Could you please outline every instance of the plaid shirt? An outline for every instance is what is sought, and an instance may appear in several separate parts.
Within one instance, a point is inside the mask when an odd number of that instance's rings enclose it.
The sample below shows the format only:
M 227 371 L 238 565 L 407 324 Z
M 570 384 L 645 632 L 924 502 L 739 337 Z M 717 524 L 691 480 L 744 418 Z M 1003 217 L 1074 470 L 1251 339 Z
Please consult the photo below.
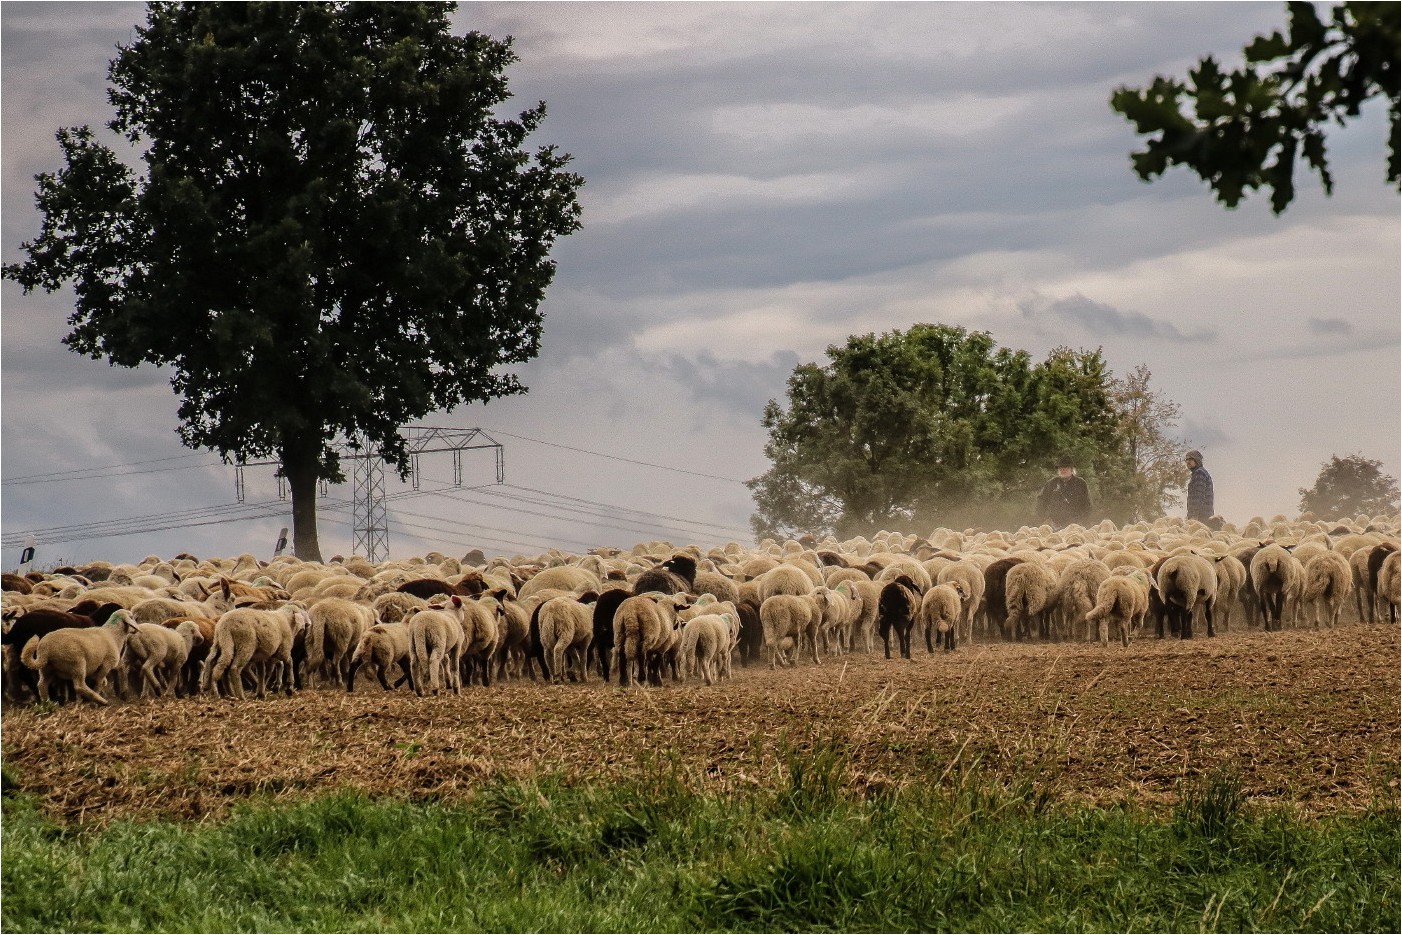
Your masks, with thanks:
M 1205 468 L 1200 465 L 1191 471 L 1187 489 L 1187 505 L 1186 514 L 1188 519 L 1194 519 L 1205 522 L 1214 514 L 1214 499 L 1212 478 Z

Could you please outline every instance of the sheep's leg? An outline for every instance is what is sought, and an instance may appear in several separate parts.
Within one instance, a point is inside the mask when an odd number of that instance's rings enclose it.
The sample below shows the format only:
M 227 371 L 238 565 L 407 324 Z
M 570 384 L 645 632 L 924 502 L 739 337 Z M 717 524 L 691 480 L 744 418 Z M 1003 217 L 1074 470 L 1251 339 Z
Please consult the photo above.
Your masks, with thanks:
M 158 660 L 153 656 L 149 656 L 140 669 L 142 688 L 140 693 L 144 694 L 145 687 L 150 686 L 153 697 L 158 697 L 164 694 L 164 687 L 156 677 L 155 670 Z
M 69 680 L 75 693 L 94 702 L 105 706 L 109 704 L 108 700 L 87 684 L 86 672 L 80 671 Z M 98 669 L 91 674 L 97 678 L 98 684 L 101 684 L 100 677 L 105 677 L 107 673 L 104 669 Z

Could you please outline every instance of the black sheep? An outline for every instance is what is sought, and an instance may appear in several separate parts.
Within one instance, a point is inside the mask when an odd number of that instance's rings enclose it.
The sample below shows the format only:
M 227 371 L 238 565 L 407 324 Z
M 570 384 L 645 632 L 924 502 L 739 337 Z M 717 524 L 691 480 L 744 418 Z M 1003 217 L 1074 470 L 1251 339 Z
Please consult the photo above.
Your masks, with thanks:
M 909 577 L 902 575 L 883 586 L 878 605 L 878 624 L 887 659 L 891 658 L 889 641 L 890 631 L 894 628 L 898 639 L 901 658 L 911 659 L 910 633 L 919 611 L 920 597 L 917 587 Z
M 608 682 L 610 678 L 610 665 L 614 648 L 614 614 L 624 600 L 634 595 L 632 591 L 619 588 L 612 588 L 600 595 L 594 604 L 593 621 L 593 638 L 587 652 L 596 658 L 599 671 L 604 681 Z
M 667 594 L 687 593 L 693 589 L 697 566 L 696 560 L 687 554 L 678 554 L 657 566 L 642 573 L 633 584 L 634 595 L 655 592 Z
M 989 630 L 996 624 L 1003 639 L 1011 639 L 1007 630 L 1006 579 L 1009 570 L 1025 560 L 1017 557 L 1008 557 L 993 561 L 984 572 L 985 585 L 984 600 L 984 608 Z

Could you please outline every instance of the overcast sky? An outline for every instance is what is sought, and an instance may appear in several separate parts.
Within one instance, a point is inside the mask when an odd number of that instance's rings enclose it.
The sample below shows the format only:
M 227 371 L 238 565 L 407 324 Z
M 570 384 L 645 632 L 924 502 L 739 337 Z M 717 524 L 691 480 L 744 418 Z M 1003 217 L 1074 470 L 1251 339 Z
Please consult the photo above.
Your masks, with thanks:
M 659 540 L 706 545 L 747 540 L 752 503 L 742 482 L 766 470 L 760 414 L 793 369 L 851 335 L 938 321 L 980 330 L 1039 359 L 1056 345 L 1102 349 L 1116 374 L 1147 363 L 1155 386 L 1183 407 L 1179 435 L 1204 451 L 1220 513 L 1232 521 L 1297 511 L 1299 496 L 1331 454 L 1359 453 L 1399 472 L 1399 201 L 1385 179 L 1385 112 L 1375 101 L 1360 120 L 1329 135 L 1336 195 L 1325 198 L 1313 177 L 1297 176 L 1297 201 L 1278 219 L 1260 194 L 1228 212 L 1184 169 L 1145 185 L 1130 172 L 1133 129 L 1106 104 L 1113 89 L 1185 71 L 1207 52 L 1234 67 L 1247 40 L 1284 24 L 1284 4 L 463 4 L 456 24 L 514 41 L 520 61 L 508 72 L 521 109 L 544 98 L 550 113 L 534 141 L 568 150 L 583 178 L 583 229 L 557 243 L 558 275 L 546 298 L 542 355 L 520 370 L 528 395 L 428 416 L 423 424 L 482 428 L 504 448 L 506 486 L 496 486 L 491 451 L 469 452 L 457 491 L 449 455 L 424 455 L 420 491 L 389 477 L 390 555 L 532 552 Z M 278 501 L 272 467 L 247 468 L 245 505 L 236 501 L 234 472 L 210 453 L 183 450 L 175 433 L 177 400 L 162 370 L 112 368 L 63 348 L 71 293 L 25 295 L 3 283 L 3 530 L 9 543 L 29 529 L 68 529 L 39 537 L 38 564 L 176 553 L 269 555 L 291 504 Z M 56 128 L 107 121 L 106 64 L 144 15 L 141 4 L 3 3 L 3 261 L 15 263 L 38 230 L 33 175 L 59 168 Z M 330 488 L 320 527 L 323 555 L 351 552 L 350 485 Z M 15 567 L 18 549 L 6 545 L 0 565 Z

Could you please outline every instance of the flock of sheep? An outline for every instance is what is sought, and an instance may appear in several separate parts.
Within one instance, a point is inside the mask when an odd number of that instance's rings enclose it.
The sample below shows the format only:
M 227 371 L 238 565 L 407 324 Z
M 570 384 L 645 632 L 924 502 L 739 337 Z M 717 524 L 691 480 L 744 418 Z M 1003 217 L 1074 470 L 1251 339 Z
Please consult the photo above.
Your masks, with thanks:
M 577 555 L 559 552 L 470 563 L 439 554 L 373 565 L 357 557 L 310 564 L 285 555 L 263 563 L 247 553 L 234 559 L 148 558 L 135 565 L 104 563 L 3 578 L 5 697 L 11 701 L 80 697 L 103 705 L 113 696 L 213 693 L 238 698 L 333 683 L 354 691 L 357 673 L 367 669 L 387 692 L 405 684 L 422 696 L 503 679 L 610 680 L 653 684 L 699 676 L 708 685 L 730 677 L 732 662 L 782 664 L 877 649 L 909 658 L 914 637 L 931 653 L 974 640 L 1129 640 L 1140 633 L 1191 638 L 1204 625 L 1208 636 L 1242 627 L 1335 626 L 1350 598 L 1361 622 L 1397 621 L 1401 580 L 1396 516 L 1319 523 L 1306 515 L 1295 521 L 1254 519 L 1239 531 L 1170 518 L 1118 528 L 1108 521 L 1089 528 L 1025 528 L 1013 533 L 937 530 L 925 538 L 882 531 L 871 539 L 765 541 L 755 550 L 732 543 L 708 551 L 656 542 Z

